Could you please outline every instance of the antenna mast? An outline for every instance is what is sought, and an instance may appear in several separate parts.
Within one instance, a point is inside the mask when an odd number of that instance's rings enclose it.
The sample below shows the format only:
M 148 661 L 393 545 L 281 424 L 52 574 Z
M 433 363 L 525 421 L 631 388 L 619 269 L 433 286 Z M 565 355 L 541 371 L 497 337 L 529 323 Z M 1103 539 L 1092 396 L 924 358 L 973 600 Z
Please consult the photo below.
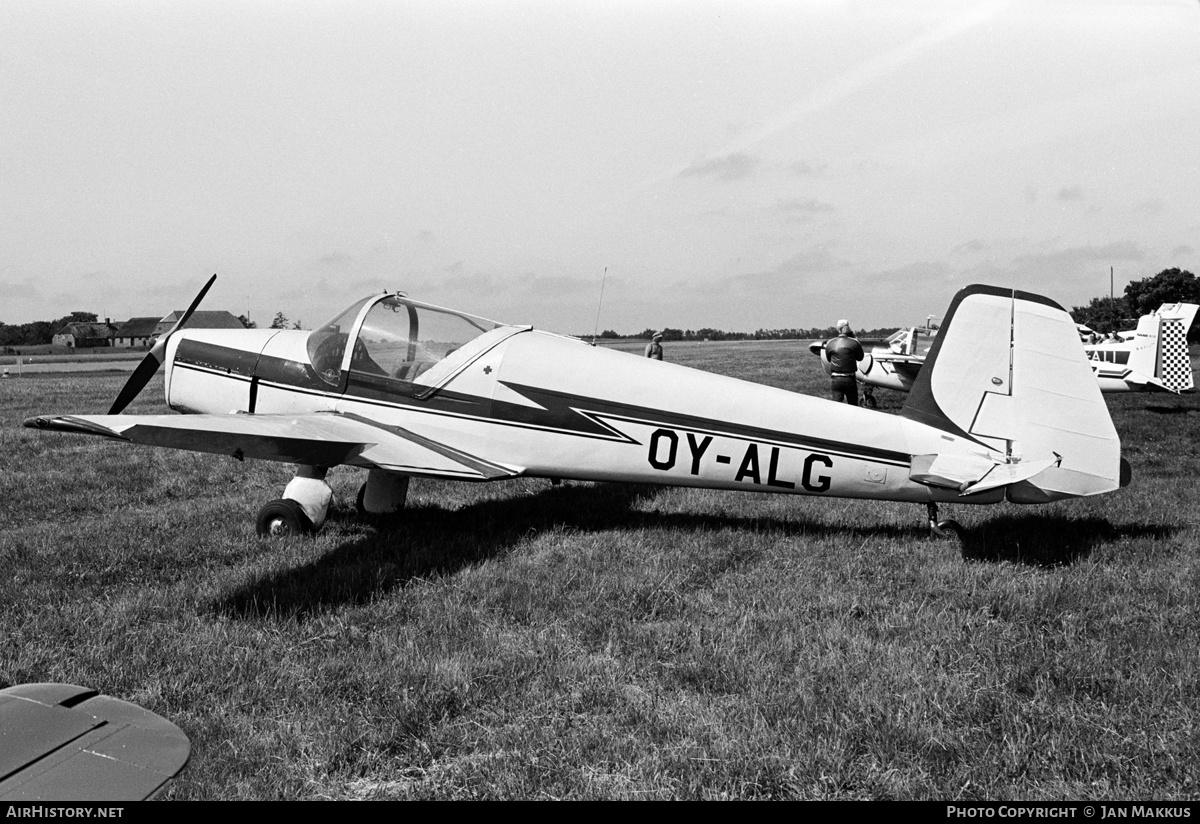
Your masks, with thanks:
M 605 285 L 607 272 L 607 265 L 604 269 L 604 273 L 602 279 L 602 284 L 596 317 L 592 341 L 592 345 L 595 345 L 597 335 Z

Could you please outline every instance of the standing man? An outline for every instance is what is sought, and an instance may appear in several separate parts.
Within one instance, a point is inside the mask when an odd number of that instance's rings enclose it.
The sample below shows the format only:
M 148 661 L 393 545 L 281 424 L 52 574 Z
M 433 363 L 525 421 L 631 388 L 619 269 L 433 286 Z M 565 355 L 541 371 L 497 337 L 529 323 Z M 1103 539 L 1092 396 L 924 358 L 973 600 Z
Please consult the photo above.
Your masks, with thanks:
M 831 378 L 831 398 L 836 402 L 845 402 L 853 406 L 858 406 L 858 394 L 855 376 L 858 363 L 864 359 L 864 352 L 860 343 L 855 340 L 847 319 L 839 319 L 837 323 L 838 336 L 826 342 L 824 350 Z
M 651 342 L 645 347 L 645 357 L 661 361 L 663 358 L 663 349 L 661 342 L 663 336 L 661 332 L 657 332 L 653 334 Z

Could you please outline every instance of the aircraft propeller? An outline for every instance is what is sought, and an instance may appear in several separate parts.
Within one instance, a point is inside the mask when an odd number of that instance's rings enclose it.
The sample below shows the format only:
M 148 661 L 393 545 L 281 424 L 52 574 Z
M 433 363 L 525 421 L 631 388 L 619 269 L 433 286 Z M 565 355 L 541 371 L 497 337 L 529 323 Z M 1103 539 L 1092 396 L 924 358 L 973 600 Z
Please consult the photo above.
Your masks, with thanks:
M 216 278 L 215 273 L 200 291 L 188 308 L 170 330 L 160 336 L 135 370 L 120 392 L 109 411 L 109 415 L 119 414 L 144 388 L 162 364 L 168 339 L 188 321 Z

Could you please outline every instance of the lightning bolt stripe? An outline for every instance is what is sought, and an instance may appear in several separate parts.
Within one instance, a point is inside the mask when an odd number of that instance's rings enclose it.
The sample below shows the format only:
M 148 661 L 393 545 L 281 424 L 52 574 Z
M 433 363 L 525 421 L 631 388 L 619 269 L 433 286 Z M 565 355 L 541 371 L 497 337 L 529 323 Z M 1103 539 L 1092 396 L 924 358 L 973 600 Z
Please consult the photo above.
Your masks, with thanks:
M 427 414 L 479 421 L 497 425 L 557 432 L 574 436 L 635 444 L 640 443 L 619 428 L 620 422 L 670 428 L 796 448 L 908 467 L 911 456 L 904 452 L 799 434 L 598 398 L 591 398 L 501 380 L 502 385 L 535 403 L 532 407 L 443 389 L 423 400 L 413 396 L 427 387 L 397 381 L 361 380 L 362 376 L 352 372 L 346 395 L 340 396 L 306 364 L 275 357 L 251 355 L 235 349 L 185 340 L 180 344 L 174 365 L 249 380 L 256 375 L 264 386 L 305 394 L 317 394 Z

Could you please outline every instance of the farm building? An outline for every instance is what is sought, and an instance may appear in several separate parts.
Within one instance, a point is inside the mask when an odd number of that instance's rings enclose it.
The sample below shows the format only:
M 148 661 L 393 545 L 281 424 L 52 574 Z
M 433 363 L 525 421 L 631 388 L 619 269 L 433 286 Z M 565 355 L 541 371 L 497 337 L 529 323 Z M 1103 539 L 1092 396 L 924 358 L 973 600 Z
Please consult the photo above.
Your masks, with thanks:
M 52 343 L 70 348 L 81 348 L 112 347 L 115 336 L 116 328 L 107 318 L 104 323 L 70 322 L 52 337 Z
M 114 346 L 125 348 L 143 347 L 151 345 L 155 337 L 155 331 L 160 321 L 159 317 L 140 317 L 132 318 L 120 325 L 117 329 L 114 342 Z
M 208 311 L 195 311 L 186 324 L 185 328 L 192 329 L 240 329 L 245 328 L 239 319 L 227 311 L 221 310 L 212 310 Z M 158 322 L 153 333 L 155 337 L 169 331 L 172 327 L 183 314 L 182 310 L 176 310 L 163 318 Z
M 159 336 L 170 330 L 183 312 L 178 310 L 163 317 L 140 317 L 132 318 L 119 326 L 115 334 L 115 346 L 125 348 L 146 347 L 152 345 Z M 227 328 L 240 330 L 244 326 L 235 316 L 225 310 L 194 311 L 185 328 L 198 329 L 210 328 L 217 329 Z
M 147 347 L 152 345 L 158 337 L 171 329 L 183 312 L 177 309 L 164 317 L 134 317 L 120 324 L 113 324 L 107 319 L 102 323 L 71 322 L 67 324 L 53 336 L 52 344 L 75 348 L 114 347 L 125 348 Z M 242 329 L 243 325 L 236 316 L 225 310 L 195 311 L 186 324 L 187 329 Z

